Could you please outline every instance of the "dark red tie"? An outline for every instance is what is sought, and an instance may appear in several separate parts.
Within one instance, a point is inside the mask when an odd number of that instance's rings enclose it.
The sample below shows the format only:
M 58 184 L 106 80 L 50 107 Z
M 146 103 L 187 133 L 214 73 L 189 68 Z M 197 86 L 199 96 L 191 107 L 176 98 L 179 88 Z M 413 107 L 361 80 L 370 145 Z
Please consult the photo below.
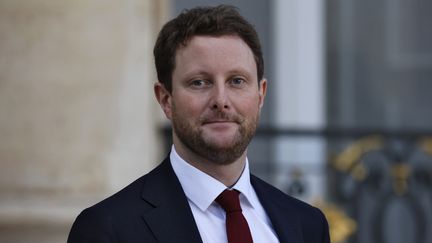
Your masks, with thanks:
M 228 239 L 228 243 L 251 243 L 253 242 L 250 230 L 246 220 L 242 213 L 239 198 L 239 192 L 236 190 L 225 190 L 217 197 L 215 201 L 226 211 L 226 230 Z

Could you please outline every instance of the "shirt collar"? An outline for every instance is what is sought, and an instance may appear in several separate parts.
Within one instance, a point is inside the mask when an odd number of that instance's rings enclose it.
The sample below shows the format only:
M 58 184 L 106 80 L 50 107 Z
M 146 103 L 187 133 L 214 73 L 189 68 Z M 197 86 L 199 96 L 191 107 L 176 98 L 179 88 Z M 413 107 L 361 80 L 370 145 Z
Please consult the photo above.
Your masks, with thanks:
M 170 160 L 173 168 L 188 199 L 194 203 L 201 211 L 206 211 L 220 193 L 228 188 L 222 183 L 214 178 L 196 168 L 181 158 L 176 151 L 173 144 L 170 154 Z M 255 203 L 253 195 L 253 189 L 250 180 L 250 176 L 248 160 L 246 157 L 245 167 L 239 179 L 232 188 L 241 192 L 241 197 L 243 196 L 253 208 Z

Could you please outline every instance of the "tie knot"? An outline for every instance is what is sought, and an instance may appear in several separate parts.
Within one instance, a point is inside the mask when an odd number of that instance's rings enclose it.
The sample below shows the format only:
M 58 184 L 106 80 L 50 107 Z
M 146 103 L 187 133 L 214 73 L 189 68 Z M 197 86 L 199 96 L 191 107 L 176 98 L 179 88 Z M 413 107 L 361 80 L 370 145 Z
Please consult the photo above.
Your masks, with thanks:
M 242 212 L 240 204 L 239 197 L 240 192 L 236 190 L 224 190 L 216 199 L 215 201 L 228 213 L 233 212 Z

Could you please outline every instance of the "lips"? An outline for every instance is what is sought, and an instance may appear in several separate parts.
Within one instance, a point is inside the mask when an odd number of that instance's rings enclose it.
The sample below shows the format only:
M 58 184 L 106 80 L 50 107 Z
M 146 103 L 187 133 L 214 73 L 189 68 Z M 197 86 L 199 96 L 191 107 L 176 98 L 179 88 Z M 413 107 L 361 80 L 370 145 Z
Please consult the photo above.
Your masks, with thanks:
M 220 124 L 227 123 L 235 123 L 235 121 L 227 120 L 209 120 L 211 121 L 207 121 L 203 122 L 204 125 L 209 124 L 215 124 L 222 123 Z
M 225 121 L 227 120 L 222 121 L 218 120 L 219 121 L 210 121 L 205 123 L 204 122 L 202 126 L 210 129 L 213 131 L 229 131 L 238 126 L 238 124 L 234 122 L 230 121 Z
M 220 112 L 222 113 L 216 113 L 204 115 L 201 119 L 201 123 L 202 125 L 211 124 L 217 124 L 232 123 L 241 124 L 243 120 L 241 117 L 235 114 L 228 114 L 224 112 Z

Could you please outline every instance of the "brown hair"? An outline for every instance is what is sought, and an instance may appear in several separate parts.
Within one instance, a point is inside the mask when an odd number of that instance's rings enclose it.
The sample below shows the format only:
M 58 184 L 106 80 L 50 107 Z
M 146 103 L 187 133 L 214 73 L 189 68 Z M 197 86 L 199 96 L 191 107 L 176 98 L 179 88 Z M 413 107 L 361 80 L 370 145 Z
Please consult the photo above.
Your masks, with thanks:
M 165 24 L 159 33 L 154 49 L 154 56 L 158 80 L 162 83 L 170 93 L 172 90 L 172 74 L 175 67 L 175 60 L 176 52 L 181 45 L 186 46 L 189 40 L 193 37 L 198 35 L 203 36 L 237 35 L 246 43 L 253 52 L 257 68 L 258 83 L 263 78 L 264 64 L 260 42 L 255 29 L 246 19 L 241 16 L 235 7 L 228 5 L 220 5 L 215 7 L 198 7 L 188 10 L 183 11 L 180 15 Z

